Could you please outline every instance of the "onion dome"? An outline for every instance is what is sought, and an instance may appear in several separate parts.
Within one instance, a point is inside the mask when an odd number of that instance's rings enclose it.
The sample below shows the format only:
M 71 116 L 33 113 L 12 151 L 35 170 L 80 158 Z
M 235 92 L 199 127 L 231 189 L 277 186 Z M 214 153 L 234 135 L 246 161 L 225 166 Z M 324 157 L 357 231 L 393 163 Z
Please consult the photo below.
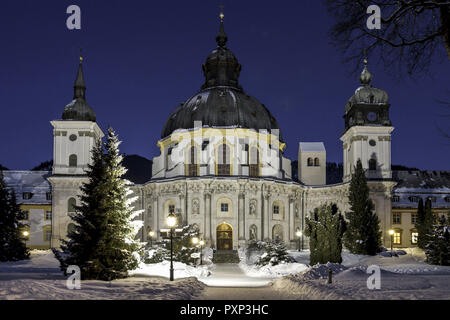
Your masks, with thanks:
M 64 109 L 62 116 L 63 121 L 64 120 L 89 121 L 96 122 L 96 117 L 95 113 L 91 107 L 86 103 L 86 89 L 83 72 L 82 66 L 82 62 L 83 58 L 81 56 L 78 71 L 75 82 L 74 87 L 74 97 L 72 102 L 67 105 Z
M 360 76 L 360 80 L 361 86 L 356 89 L 355 93 L 348 101 L 346 105 L 345 111 L 347 112 L 353 105 L 362 104 L 366 104 L 385 105 L 389 104 L 388 94 L 384 90 L 372 87 L 371 83 L 372 79 L 372 75 L 367 67 L 367 60 L 364 60 L 364 68 Z
M 279 126 L 276 120 L 267 108 L 256 99 L 245 93 L 238 82 L 241 66 L 235 56 L 226 46 L 228 39 L 224 29 L 222 13 L 219 31 L 216 37 L 217 47 L 207 58 L 203 68 L 205 82 L 202 86 L 200 91 L 183 103 L 171 113 L 162 131 L 161 138 L 169 137 L 176 129 L 193 129 L 195 121 L 201 121 L 203 127 L 221 127 L 246 128 L 258 130 L 266 130 L 270 132 L 275 129 L 279 130 Z M 281 141 L 281 131 L 279 137 Z
M 365 58 L 364 63 L 364 68 L 360 76 L 361 87 L 357 88 L 353 96 L 348 101 L 345 108 L 345 113 L 344 117 L 346 130 L 353 126 L 392 126 L 391 122 L 389 118 L 389 107 L 390 107 L 388 95 L 384 90 L 376 88 L 371 86 L 372 76 L 367 67 L 367 61 Z

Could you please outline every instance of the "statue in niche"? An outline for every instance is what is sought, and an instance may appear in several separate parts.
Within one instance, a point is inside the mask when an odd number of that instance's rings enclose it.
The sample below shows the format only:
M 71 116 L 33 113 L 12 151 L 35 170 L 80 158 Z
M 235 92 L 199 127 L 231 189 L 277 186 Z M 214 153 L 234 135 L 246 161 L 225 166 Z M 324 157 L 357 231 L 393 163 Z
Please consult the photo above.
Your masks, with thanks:
M 256 240 L 257 238 L 257 227 L 254 225 L 253 224 L 250 228 L 250 240 Z
M 200 213 L 200 206 L 199 199 L 196 198 L 192 200 L 192 214 L 197 215 Z
M 256 215 L 257 201 L 254 199 L 253 198 L 250 202 L 249 206 L 250 210 L 250 215 Z

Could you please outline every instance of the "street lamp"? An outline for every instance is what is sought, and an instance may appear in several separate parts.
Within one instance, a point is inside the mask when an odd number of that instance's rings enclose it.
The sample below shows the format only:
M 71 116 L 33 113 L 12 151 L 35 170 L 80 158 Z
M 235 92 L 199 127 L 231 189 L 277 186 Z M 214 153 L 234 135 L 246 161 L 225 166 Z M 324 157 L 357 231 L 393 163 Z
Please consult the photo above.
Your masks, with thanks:
M 29 234 L 29 232 L 27 231 L 23 231 L 23 236 L 27 238 L 28 238 Z
M 167 225 L 169 226 L 170 230 L 170 255 L 171 259 L 170 270 L 170 281 L 173 281 L 174 279 L 173 259 L 173 235 L 174 227 L 176 226 L 177 222 L 177 217 L 172 213 L 170 213 L 167 218 Z
M 150 240 L 150 247 L 152 247 L 152 241 L 155 234 L 156 233 L 152 230 L 150 230 L 148 234 L 148 236 Z
M 392 229 L 389 230 L 389 234 L 391 237 L 391 257 L 393 257 L 393 243 L 394 235 L 395 231 Z
M 202 265 L 202 250 L 205 243 L 203 240 L 200 240 L 199 245 L 200 243 L 200 265 Z
M 303 234 L 301 230 L 297 230 L 296 235 L 298 238 L 298 251 L 300 251 L 303 250 L 303 246 L 302 237 Z M 301 250 L 300 249 L 300 242 L 301 244 Z

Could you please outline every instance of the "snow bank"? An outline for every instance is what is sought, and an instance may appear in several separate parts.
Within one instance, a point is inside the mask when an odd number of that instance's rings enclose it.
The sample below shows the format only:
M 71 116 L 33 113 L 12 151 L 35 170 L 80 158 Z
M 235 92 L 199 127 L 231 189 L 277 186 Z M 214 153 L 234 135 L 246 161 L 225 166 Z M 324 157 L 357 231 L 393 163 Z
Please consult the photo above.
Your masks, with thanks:
M 328 270 L 331 269 L 333 274 L 334 275 L 347 269 L 346 267 L 340 264 L 334 263 L 329 263 L 325 264 L 317 264 L 313 266 L 308 268 L 302 273 L 297 274 L 289 276 L 292 280 L 299 282 L 307 280 L 324 279 L 328 279 Z
M 159 263 L 151 264 L 140 263 L 139 267 L 135 270 L 129 272 L 130 276 L 138 276 L 151 277 L 153 276 L 169 278 L 170 274 L 170 261 L 164 261 Z M 200 278 L 208 277 L 211 273 L 209 269 L 212 267 L 209 265 L 199 265 L 196 267 L 190 266 L 180 262 L 173 262 L 174 272 L 174 278 L 177 279 L 193 277 Z
M 249 265 L 245 263 L 241 262 L 239 266 L 247 276 L 251 277 L 270 278 L 276 278 L 288 275 L 290 274 L 302 272 L 308 268 L 305 264 L 297 263 L 284 263 L 273 266 L 266 265 L 266 266 Z
M 239 264 L 239 268 L 244 272 L 246 276 L 252 277 L 265 278 L 276 278 L 288 275 L 290 274 L 302 272 L 308 268 L 307 264 L 301 263 L 281 263 L 274 266 L 269 265 L 263 266 L 259 266 L 254 263 L 260 258 L 261 252 L 254 251 L 249 255 L 247 255 L 248 251 L 242 248 L 238 251 L 241 262 Z M 289 256 L 297 255 L 300 256 L 300 255 L 304 258 L 306 254 L 309 262 L 309 253 L 301 252 L 297 254 L 292 251 L 288 251 Z M 294 256 L 293 258 L 297 260 Z
M 186 300 L 195 298 L 201 294 L 205 286 L 191 275 L 202 275 L 206 272 L 200 267 L 196 272 L 194 267 L 187 268 L 176 263 L 175 278 L 183 278 L 172 282 L 165 279 L 138 277 L 136 270 L 134 276 L 109 282 L 93 280 L 82 280 L 80 290 L 71 290 L 67 288 L 66 283 L 67 279 L 60 270 L 59 263 L 55 258 L 51 250 L 31 250 L 30 260 L 25 260 L 14 262 L 0 262 L 0 300 L 99 300 L 112 299 L 123 300 L 127 299 L 138 300 Z M 169 273 L 168 265 L 164 270 L 166 274 L 162 274 L 164 265 L 159 265 L 159 271 L 163 277 L 168 277 Z M 157 273 L 158 267 L 156 267 L 153 273 Z

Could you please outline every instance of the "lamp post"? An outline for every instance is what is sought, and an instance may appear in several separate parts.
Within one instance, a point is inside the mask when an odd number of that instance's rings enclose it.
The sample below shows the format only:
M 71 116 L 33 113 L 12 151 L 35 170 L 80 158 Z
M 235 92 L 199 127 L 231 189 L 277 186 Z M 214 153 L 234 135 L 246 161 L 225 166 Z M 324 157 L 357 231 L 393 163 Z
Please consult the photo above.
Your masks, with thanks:
M 154 235 L 155 234 L 153 230 L 150 230 L 148 234 L 148 238 L 150 239 L 150 247 L 152 247 L 152 242 Z
M 392 229 L 390 229 L 389 232 L 389 234 L 391 238 L 391 257 L 393 257 L 393 240 L 395 231 Z
M 197 237 L 193 237 L 192 240 L 192 242 L 196 248 L 198 248 L 199 238 Z M 194 262 L 195 264 L 195 260 L 194 258 Z
M 172 213 L 170 213 L 167 218 L 167 225 L 169 226 L 170 230 L 170 256 L 171 260 L 170 269 L 170 281 L 173 281 L 174 279 L 173 259 L 173 230 L 177 223 L 177 219 L 175 215 Z
M 302 235 L 302 231 L 298 230 L 297 229 L 296 235 L 298 238 L 298 251 L 302 251 L 303 249 Z M 300 245 L 301 242 L 301 247 Z
M 200 243 L 200 265 L 202 265 L 202 251 L 204 244 L 205 244 L 203 240 L 200 240 L 199 245 Z

